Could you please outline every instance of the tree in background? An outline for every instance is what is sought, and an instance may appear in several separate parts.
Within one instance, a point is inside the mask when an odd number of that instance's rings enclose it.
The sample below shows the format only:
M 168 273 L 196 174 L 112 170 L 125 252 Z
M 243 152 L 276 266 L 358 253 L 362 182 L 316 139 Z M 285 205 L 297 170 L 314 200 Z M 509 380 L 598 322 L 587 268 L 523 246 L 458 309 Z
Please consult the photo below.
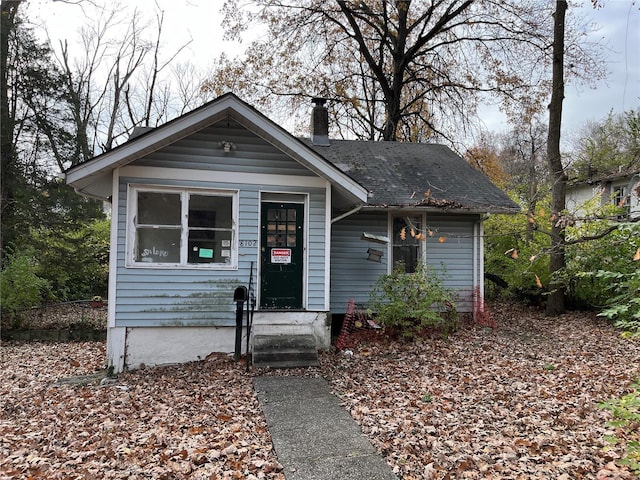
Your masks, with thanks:
M 640 171 L 640 109 L 634 109 L 615 115 L 611 112 L 603 121 L 587 123 L 579 134 L 573 145 L 573 154 L 568 169 L 568 173 L 572 181 L 582 181 L 601 178 L 614 174 L 626 174 Z
M 519 301 L 542 304 L 544 300 L 545 288 L 548 284 L 548 255 L 550 227 L 549 214 L 549 186 L 546 179 L 545 138 L 546 126 L 540 122 L 539 115 L 535 115 L 512 130 L 501 134 L 485 134 L 477 147 L 470 149 L 465 156 L 470 164 L 484 172 L 497 185 L 508 192 L 511 198 L 520 205 L 525 213 L 521 215 L 494 215 L 485 221 L 485 266 L 486 276 L 491 282 L 487 284 L 487 294 L 494 297 L 506 295 Z
M 117 32 L 122 18 L 108 9 L 86 28 L 82 31 L 83 56 L 77 58 L 67 42 L 62 42 L 55 53 L 49 43 L 40 39 L 35 29 L 24 17 L 26 2 L 2 0 L 1 58 L 2 62 L 2 185 L 2 236 L 3 278 L 26 279 L 35 276 L 47 287 L 27 290 L 28 304 L 36 291 L 40 301 L 63 301 L 106 294 L 109 229 L 101 203 L 78 195 L 59 178 L 60 171 L 109 149 L 128 135 L 134 125 L 149 125 L 168 120 L 177 102 L 169 95 L 165 77 L 160 78 L 175 56 L 164 57 L 161 51 L 162 14 L 158 12 L 154 41 L 148 40 L 148 27 L 139 13 L 131 16 L 124 35 Z M 2 310 L 11 309 L 9 289 L 17 283 L 4 281 Z M 185 105 L 175 107 L 181 111 Z
M 540 101 L 550 87 L 548 72 L 551 31 L 548 1 L 495 1 L 457 0 L 422 2 L 379 0 L 374 2 L 346 2 L 258 0 L 248 3 L 227 0 L 225 4 L 227 35 L 237 40 L 250 28 L 259 28 L 266 33 L 250 44 L 244 57 L 235 59 L 220 58 L 222 67 L 206 86 L 218 94 L 228 90 L 235 90 L 253 103 L 275 110 L 274 105 L 279 105 L 293 115 L 310 96 L 323 95 L 336 101 L 334 125 L 341 125 L 339 135 L 378 140 L 423 141 L 437 137 L 454 143 L 472 126 L 479 99 L 488 94 L 519 101 L 524 99 Z M 568 53 L 575 68 L 565 72 L 593 80 L 604 75 L 598 49 L 588 49 L 579 43 L 575 41 Z
M 15 149 L 15 108 L 13 100 L 9 96 L 11 77 L 9 71 L 11 38 L 15 28 L 17 12 L 20 2 L 11 2 L 1 1 L 0 6 L 0 156 L 0 212 L 3 223 L 1 231 L 1 243 L 2 251 L 0 257 L 0 266 L 4 255 L 4 246 L 14 239 L 15 210 L 16 202 L 16 186 L 18 182 L 19 169 L 16 164 L 17 160 Z M 6 228 L 4 220 L 8 220 Z

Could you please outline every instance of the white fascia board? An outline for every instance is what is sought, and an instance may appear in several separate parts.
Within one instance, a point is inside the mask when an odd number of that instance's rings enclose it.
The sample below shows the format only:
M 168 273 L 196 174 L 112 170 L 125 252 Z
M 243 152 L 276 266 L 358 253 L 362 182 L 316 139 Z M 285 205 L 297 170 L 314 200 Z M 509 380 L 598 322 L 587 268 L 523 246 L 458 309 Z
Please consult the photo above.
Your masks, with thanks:
M 155 167 L 131 165 L 120 169 L 120 177 L 126 177 L 164 180 L 195 181 L 240 184 L 284 186 L 316 188 L 324 188 L 327 180 L 312 176 L 296 176 L 267 174 L 227 172 L 218 171 Z

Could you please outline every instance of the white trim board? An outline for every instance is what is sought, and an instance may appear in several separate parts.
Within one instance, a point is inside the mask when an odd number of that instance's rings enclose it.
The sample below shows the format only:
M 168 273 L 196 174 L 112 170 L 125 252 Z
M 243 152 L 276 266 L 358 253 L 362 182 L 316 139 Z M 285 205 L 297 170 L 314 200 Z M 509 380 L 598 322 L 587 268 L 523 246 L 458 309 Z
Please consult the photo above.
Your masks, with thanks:
M 247 173 L 213 171 L 207 170 L 189 170 L 174 168 L 164 168 L 145 166 L 127 166 L 119 169 L 121 177 L 129 177 L 145 179 L 175 180 L 186 181 L 198 181 L 235 184 L 266 185 L 295 187 L 324 188 L 326 184 L 326 180 L 319 177 Z

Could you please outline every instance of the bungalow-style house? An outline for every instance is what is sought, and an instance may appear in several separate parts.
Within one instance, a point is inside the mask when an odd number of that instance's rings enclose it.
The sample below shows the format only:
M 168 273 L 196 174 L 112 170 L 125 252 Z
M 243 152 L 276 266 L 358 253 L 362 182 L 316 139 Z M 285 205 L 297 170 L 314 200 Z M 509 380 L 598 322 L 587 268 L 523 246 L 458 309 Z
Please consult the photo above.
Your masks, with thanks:
M 614 174 L 571 183 L 567 186 L 565 199 L 567 210 L 578 217 L 582 217 L 588 214 L 586 207 L 596 199 L 599 205 L 591 205 L 592 207 L 610 204 L 620 207 L 624 210 L 617 218 L 621 221 L 638 218 L 640 214 L 640 171 L 627 171 Z
M 230 92 L 157 128 L 143 132 L 123 144 L 67 171 L 66 179 L 79 193 L 112 202 L 112 214 L 107 352 L 109 365 L 116 373 L 126 368 L 198 360 L 213 352 L 234 352 L 236 316 L 234 290 L 251 284 L 257 298 L 249 347 L 261 345 L 285 344 L 295 336 L 315 351 L 330 347 L 331 314 L 344 314 L 350 298 L 366 304 L 374 282 L 401 260 L 410 271 L 420 259 L 445 270 L 446 284 L 459 292 L 461 310 L 470 310 L 473 292 L 483 291 L 483 221 L 488 214 L 516 212 L 519 208 L 507 196 L 444 145 L 328 139 L 328 115 L 323 100 L 317 99 L 312 115 L 312 138 L 298 139 Z M 401 230 L 423 232 L 422 236 L 400 235 Z

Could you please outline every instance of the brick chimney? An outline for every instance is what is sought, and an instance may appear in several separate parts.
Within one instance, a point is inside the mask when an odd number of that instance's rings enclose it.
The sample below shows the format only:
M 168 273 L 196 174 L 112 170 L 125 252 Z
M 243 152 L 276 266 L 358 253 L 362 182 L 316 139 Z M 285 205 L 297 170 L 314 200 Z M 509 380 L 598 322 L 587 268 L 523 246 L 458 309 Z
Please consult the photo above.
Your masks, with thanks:
M 311 123 L 311 140 L 314 145 L 325 146 L 329 146 L 328 125 L 328 109 L 325 107 L 326 99 L 321 97 L 314 97 L 312 101 L 314 105 L 312 112 Z

